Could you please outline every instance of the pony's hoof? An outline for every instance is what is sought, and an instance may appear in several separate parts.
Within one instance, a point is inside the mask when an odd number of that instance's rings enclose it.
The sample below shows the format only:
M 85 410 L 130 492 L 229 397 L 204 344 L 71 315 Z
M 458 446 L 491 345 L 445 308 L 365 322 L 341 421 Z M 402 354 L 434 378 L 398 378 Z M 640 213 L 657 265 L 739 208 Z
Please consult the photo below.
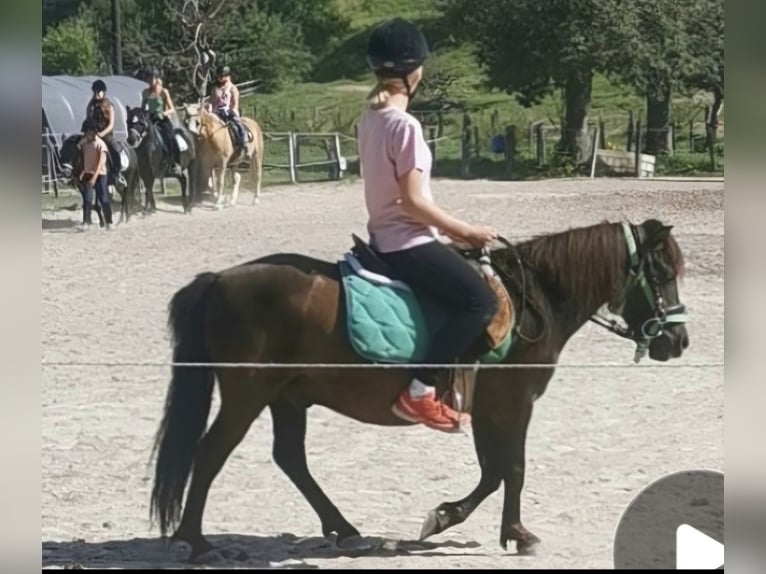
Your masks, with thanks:
M 507 551 L 507 542 L 516 542 L 516 547 L 517 555 L 524 556 L 535 555 L 537 546 L 542 542 L 538 537 L 519 524 L 514 526 L 508 531 L 504 531 L 501 535 L 500 543 L 502 548 Z
M 445 530 L 451 525 L 450 516 L 444 508 L 441 506 L 430 511 L 425 519 L 420 531 L 419 541 L 423 541 L 428 538 Z
M 366 540 L 360 535 L 352 535 L 340 541 L 336 541 L 336 546 L 340 549 L 346 551 L 363 552 L 372 550 L 372 544 Z
M 427 516 L 423 523 L 419 537 L 419 541 L 423 541 L 430 537 L 439 532 L 439 523 L 437 513 L 435 510 L 430 510 Z

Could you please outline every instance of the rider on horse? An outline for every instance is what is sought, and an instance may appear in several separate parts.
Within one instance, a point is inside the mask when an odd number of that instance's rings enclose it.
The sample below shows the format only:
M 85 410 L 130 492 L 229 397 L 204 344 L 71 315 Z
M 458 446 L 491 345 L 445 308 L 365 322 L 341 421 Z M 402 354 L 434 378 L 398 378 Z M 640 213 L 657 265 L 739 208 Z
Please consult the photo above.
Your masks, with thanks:
M 170 114 L 176 112 L 168 89 L 163 86 L 159 71 L 155 67 L 149 71 L 148 78 L 149 87 L 143 90 L 141 108 L 149 111 L 151 118 L 159 128 L 173 157 L 173 164 L 171 168 L 171 174 L 176 175 L 182 174 L 181 161 L 181 152 L 175 139 L 175 129 L 169 118 Z
M 484 279 L 454 250 L 437 239 L 437 228 L 446 236 L 482 248 L 497 236 L 492 228 L 471 225 L 449 215 L 434 204 L 429 184 L 432 156 L 419 122 L 406 111 L 422 77 L 423 64 L 429 54 L 426 40 L 420 30 L 411 23 L 397 18 L 381 25 L 374 30 L 368 44 L 367 60 L 377 79 L 377 84 L 368 96 L 367 107 L 359 126 L 359 156 L 363 171 L 370 243 L 384 261 L 393 268 L 401 279 L 445 308 L 450 315 L 446 325 L 435 334 L 432 346 L 422 364 L 449 364 L 473 346 L 493 319 L 499 304 L 495 294 Z M 467 418 L 437 399 L 435 391 L 438 371 L 432 368 L 414 369 L 412 383 L 398 398 L 392 410 L 400 418 L 447 432 L 454 432 Z
M 115 113 L 112 103 L 106 96 L 107 87 L 104 81 L 99 79 L 93 82 L 92 87 L 93 96 L 87 105 L 86 114 L 86 120 L 92 120 L 98 131 L 97 135 L 107 146 L 111 162 L 111 169 L 107 179 L 120 189 L 124 189 L 127 184 L 121 173 L 121 162 L 120 153 L 113 136 Z
M 230 122 L 235 128 L 238 140 L 235 144 L 236 151 L 235 156 L 246 147 L 246 137 L 245 130 L 240 118 L 239 109 L 239 91 L 235 84 L 231 82 L 230 75 L 230 68 L 224 65 L 218 72 L 215 86 L 212 94 L 209 100 L 208 105 L 221 120 L 225 122 Z

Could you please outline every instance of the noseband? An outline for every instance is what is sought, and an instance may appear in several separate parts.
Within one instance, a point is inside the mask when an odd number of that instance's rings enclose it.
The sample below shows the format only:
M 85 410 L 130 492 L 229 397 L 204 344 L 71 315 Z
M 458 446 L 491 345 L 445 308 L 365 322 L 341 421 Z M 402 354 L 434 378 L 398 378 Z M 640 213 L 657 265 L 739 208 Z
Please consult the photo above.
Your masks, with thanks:
M 659 292 L 659 281 L 647 266 L 647 262 L 654 256 L 649 252 L 643 257 L 639 257 L 637 235 L 641 236 L 631 224 L 622 223 L 629 259 L 629 270 L 618 306 L 609 306 L 609 312 L 621 318 L 627 295 L 635 288 L 640 288 L 654 316 L 645 321 L 639 328 L 633 328 L 619 324 L 615 319 L 602 316 L 597 313 L 589 319 L 619 336 L 636 342 L 634 362 L 638 363 L 647 353 L 652 340 L 662 335 L 667 324 L 685 324 L 688 319 L 685 305 L 679 303 L 668 307 Z

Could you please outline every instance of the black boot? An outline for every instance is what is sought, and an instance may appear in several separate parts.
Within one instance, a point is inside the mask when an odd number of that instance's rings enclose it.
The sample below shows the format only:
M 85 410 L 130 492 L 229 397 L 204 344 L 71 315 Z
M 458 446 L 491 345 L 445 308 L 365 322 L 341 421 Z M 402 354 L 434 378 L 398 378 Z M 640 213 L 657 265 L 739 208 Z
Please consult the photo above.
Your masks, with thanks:
M 106 225 L 106 230 L 110 230 L 113 224 L 112 209 L 111 204 L 103 205 L 103 212 Z

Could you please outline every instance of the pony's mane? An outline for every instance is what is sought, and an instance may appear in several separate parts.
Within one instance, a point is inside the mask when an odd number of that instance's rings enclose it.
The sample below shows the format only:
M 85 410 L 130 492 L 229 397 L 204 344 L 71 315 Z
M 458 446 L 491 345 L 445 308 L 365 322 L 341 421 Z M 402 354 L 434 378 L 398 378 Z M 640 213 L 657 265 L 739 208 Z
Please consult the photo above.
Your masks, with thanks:
M 558 286 L 562 294 L 579 298 L 587 307 L 596 308 L 611 297 L 617 287 L 623 284 L 627 267 L 627 252 L 621 224 L 604 221 L 595 225 L 570 229 L 566 231 L 542 235 L 516 245 L 523 259 L 536 270 L 545 283 Z M 678 275 L 682 277 L 684 270 L 684 260 L 680 248 L 672 235 L 668 235 L 664 246 L 670 264 Z

